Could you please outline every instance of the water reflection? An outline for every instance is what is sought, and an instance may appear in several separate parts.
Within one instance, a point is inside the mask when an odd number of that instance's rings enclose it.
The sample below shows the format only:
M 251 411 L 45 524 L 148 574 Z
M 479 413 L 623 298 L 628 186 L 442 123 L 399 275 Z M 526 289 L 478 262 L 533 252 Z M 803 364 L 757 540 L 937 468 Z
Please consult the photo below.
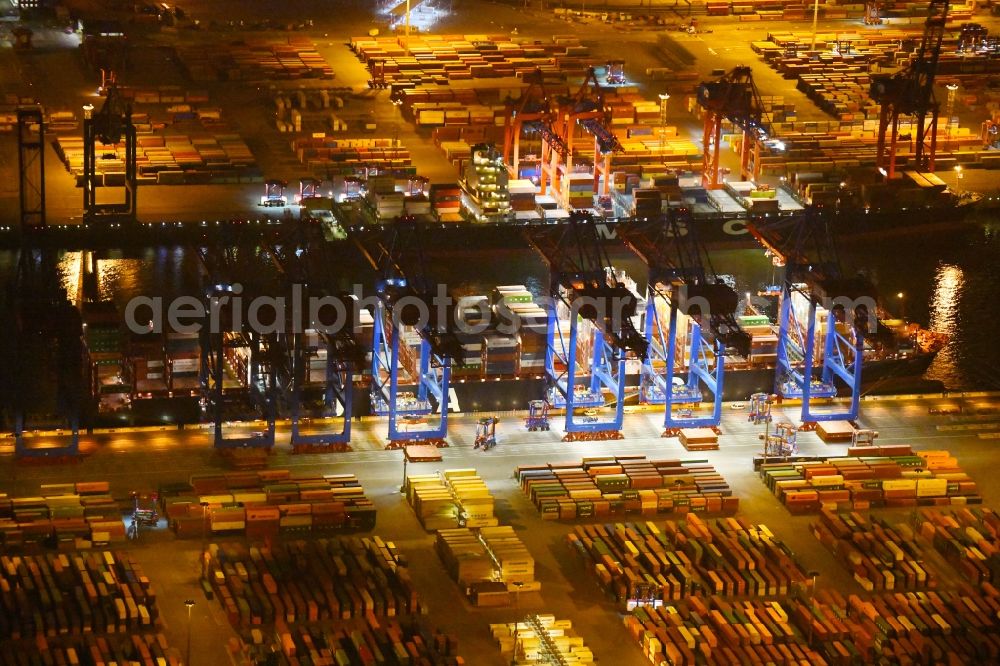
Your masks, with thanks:
M 57 268 L 59 276 L 61 288 L 65 291 L 67 297 L 72 303 L 77 304 L 80 285 L 81 269 L 81 252 L 76 251 L 63 253 L 59 260 Z
M 99 295 L 102 300 L 113 300 L 116 294 L 126 293 L 135 294 L 140 288 L 140 275 L 147 266 L 142 259 L 115 258 L 99 259 L 98 266 L 98 283 Z
M 929 329 L 946 334 L 949 338 L 948 342 L 941 350 L 928 370 L 927 378 L 941 381 L 948 387 L 955 387 L 964 384 L 959 368 L 961 362 L 960 353 L 960 333 L 961 315 L 959 306 L 963 287 L 965 283 L 964 273 L 960 267 L 942 263 L 937 269 L 934 279 L 934 287 L 929 306 Z
M 959 297 L 965 283 L 964 274 L 961 268 L 957 266 L 944 264 L 938 267 L 935 277 L 935 285 L 930 307 L 930 328 L 936 331 L 944 333 L 952 337 L 956 334 L 960 318 L 960 313 L 958 307 Z

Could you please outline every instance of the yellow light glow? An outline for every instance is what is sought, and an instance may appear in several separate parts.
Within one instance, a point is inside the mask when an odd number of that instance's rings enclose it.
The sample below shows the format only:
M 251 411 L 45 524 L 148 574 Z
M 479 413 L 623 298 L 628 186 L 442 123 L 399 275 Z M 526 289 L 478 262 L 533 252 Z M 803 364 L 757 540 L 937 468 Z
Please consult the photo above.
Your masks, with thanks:
M 942 265 L 938 270 L 935 280 L 935 287 L 930 310 L 930 329 L 950 335 L 953 335 L 956 331 L 959 315 L 959 308 L 958 297 L 964 285 L 964 275 L 962 269 L 953 265 Z

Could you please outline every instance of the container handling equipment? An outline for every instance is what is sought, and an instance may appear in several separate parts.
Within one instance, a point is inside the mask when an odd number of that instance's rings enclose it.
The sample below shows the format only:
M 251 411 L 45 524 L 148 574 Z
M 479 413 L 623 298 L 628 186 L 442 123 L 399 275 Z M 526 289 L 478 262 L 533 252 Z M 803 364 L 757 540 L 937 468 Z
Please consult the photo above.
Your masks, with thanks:
M 479 418 L 477 424 L 474 448 L 486 451 L 496 446 L 496 426 L 498 419 L 494 416 Z
M 548 417 L 549 405 L 545 400 L 533 400 L 529 402 L 529 408 L 528 415 L 525 419 L 525 425 L 527 429 L 532 432 L 537 431 L 547 431 L 550 429 Z

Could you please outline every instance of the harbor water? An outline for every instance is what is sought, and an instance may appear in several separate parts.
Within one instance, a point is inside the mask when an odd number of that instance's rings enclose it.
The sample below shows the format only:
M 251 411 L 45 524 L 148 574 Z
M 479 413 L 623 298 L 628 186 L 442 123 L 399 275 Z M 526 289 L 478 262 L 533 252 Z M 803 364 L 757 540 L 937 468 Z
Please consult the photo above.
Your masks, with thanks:
M 841 264 L 847 274 L 859 271 L 871 276 L 878 288 L 884 310 L 948 335 L 948 341 L 926 373 L 925 378 L 942 382 L 948 390 L 1000 390 L 1000 344 L 995 327 L 1000 310 L 1000 231 L 976 225 L 963 232 L 867 242 L 852 242 L 837 249 Z M 202 294 L 202 272 L 196 252 L 183 248 L 156 248 L 127 253 L 113 251 L 102 254 L 98 264 L 99 298 L 114 301 L 122 313 L 130 299 L 139 296 L 171 298 L 183 294 Z M 453 295 L 487 294 L 497 284 L 523 284 L 536 296 L 547 291 L 548 273 L 542 258 L 528 249 L 485 250 L 470 247 L 445 253 L 430 251 L 426 277 L 447 285 Z M 739 294 L 749 294 L 757 306 L 772 313 L 774 305 L 756 295 L 761 286 L 772 284 L 782 276 L 761 249 L 710 251 L 709 260 L 716 273 L 732 276 Z M 376 275 L 351 247 L 346 247 L 338 288 L 348 290 L 358 283 L 369 293 Z M 59 259 L 60 277 L 71 299 L 75 299 L 79 287 L 80 253 L 64 252 Z M 610 250 L 610 260 L 641 284 L 646 271 L 638 260 L 622 248 Z M 16 271 L 17 257 L 14 252 L 1 252 L 0 275 L 10 285 Z

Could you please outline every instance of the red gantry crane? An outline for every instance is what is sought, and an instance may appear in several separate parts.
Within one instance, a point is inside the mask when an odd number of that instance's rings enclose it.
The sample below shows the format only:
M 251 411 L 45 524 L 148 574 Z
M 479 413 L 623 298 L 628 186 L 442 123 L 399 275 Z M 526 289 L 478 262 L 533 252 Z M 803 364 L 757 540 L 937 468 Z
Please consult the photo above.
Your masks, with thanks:
M 749 66 L 738 66 L 715 81 L 702 83 L 698 89 L 697 101 L 705 110 L 703 142 L 703 166 L 702 175 L 704 187 L 711 189 L 720 189 L 719 159 L 722 125 L 727 119 L 743 132 L 740 150 L 740 172 L 743 179 L 756 175 L 748 173 L 750 151 L 756 141 L 768 139 L 768 129 L 762 102 Z
M 914 163 L 919 171 L 934 171 L 934 164 L 939 107 L 933 89 L 949 5 L 949 0 L 931 0 L 922 40 L 916 56 L 906 68 L 894 74 L 873 76 L 870 91 L 870 97 L 881 105 L 876 158 L 876 164 L 890 180 L 895 177 L 900 115 L 913 116 L 915 123 L 914 139 L 915 143 Z
M 524 78 L 530 85 L 523 91 L 519 100 L 511 100 L 507 106 L 503 155 L 504 163 L 509 166 L 513 178 L 520 178 L 520 139 L 525 132 L 538 133 L 542 142 L 542 159 L 554 154 L 562 159 L 567 159 L 568 150 L 566 145 L 554 129 L 553 124 L 557 116 L 554 107 L 554 101 L 544 86 L 542 72 L 537 70 Z M 541 193 L 545 194 L 546 187 L 544 171 L 541 175 Z
M 543 180 L 546 168 L 552 181 L 553 189 L 559 191 L 562 175 L 572 173 L 575 128 L 578 123 L 594 140 L 593 190 L 603 196 L 608 194 L 610 187 L 612 154 L 624 150 L 611 128 L 611 115 L 610 108 L 606 103 L 594 68 L 590 68 L 587 75 L 578 91 L 571 97 L 561 100 L 558 121 L 555 126 L 567 148 L 564 160 L 564 169 L 560 170 L 559 160 L 542 161 Z

